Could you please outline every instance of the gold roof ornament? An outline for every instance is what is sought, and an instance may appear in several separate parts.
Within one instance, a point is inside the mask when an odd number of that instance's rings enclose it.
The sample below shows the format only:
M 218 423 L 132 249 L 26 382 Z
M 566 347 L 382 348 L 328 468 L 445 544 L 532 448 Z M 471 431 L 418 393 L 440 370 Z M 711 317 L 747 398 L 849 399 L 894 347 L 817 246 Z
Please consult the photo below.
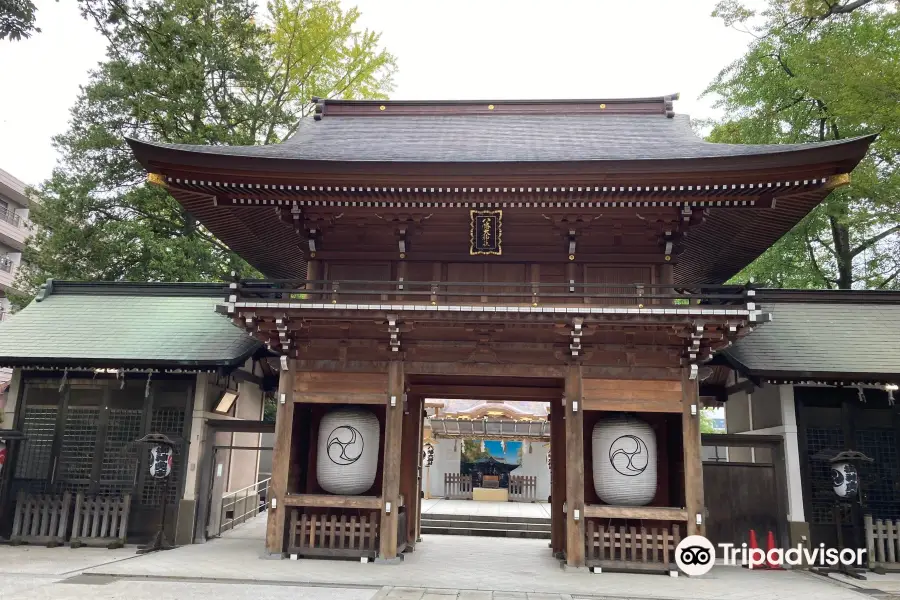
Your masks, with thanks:
M 166 182 L 165 178 L 162 174 L 156 173 L 148 173 L 147 182 L 154 185 L 158 185 L 166 188 Z
M 825 183 L 824 188 L 830 190 L 847 185 L 851 183 L 851 173 L 844 173 L 829 177 Z

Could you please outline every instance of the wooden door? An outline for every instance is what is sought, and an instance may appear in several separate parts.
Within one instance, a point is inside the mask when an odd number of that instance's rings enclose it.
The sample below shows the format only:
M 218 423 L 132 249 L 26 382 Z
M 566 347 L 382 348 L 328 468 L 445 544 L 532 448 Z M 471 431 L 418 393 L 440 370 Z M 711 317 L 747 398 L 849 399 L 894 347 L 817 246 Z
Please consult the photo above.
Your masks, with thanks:
M 705 504 L 708 510 L 707 523 L 707 537 L 715 545 L 722 543 L 734 543 L 739 547 L 742 542 L 748 542 L 750 528 L 756 531 L 758 543 L 764 548 L 768 531 L 772 531 L 776 540 L 781 540 L 783 516 L 782 504 L 780 500 L 774 464 L 766 464 L 710 462 L 703 464 L 703 471 Z

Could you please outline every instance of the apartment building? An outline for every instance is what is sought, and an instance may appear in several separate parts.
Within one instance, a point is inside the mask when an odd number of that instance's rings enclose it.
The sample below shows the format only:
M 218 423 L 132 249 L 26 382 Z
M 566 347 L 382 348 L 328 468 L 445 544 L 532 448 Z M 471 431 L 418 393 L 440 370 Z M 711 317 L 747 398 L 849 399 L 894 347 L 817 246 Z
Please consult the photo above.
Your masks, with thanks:
M 4 170 L 0 169 L 0 320 L 6 319 L 9 313 L 9 302 L 6 296 L 8 291 L 12 288 L 20 263 L 26 240 L 29 234 L 28 221 L 30 201 L 25 192 L 25 184 Z

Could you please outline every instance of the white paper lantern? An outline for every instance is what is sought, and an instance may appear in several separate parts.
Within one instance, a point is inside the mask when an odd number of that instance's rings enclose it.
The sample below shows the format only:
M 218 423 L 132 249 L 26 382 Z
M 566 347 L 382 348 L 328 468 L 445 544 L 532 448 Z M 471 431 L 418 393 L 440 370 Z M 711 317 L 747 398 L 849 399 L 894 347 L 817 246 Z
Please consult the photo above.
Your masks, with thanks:
M 380 437 L 379 422 L 375 415 L 367 410 L 355 408 L 340 408 L 327 413 L 321 420 L 319 429 L 317 457 L 317 477 L 319 485 L 326 491 L 333 494 L 348 495 L 360 494 L 370 489 L 375 480 L 378 463 L 378 453 Z
M 595 490 L 602 501 L 610 505 L 631 506 L 642 506 L 652 501 L 656 494 L 657 484 L 657 445 L 654 431 L 647 423 L 634 417 L 622 415 L 601 420 L 594 427 L 592 437 L 593 474 Z
M 833 489 L 836 495 L 842 498 L 852 498 L 858 493 L 858 474 L 856 468 L 853 464 L 845 462 L 839 462 L 831 465 L 831 470 Z

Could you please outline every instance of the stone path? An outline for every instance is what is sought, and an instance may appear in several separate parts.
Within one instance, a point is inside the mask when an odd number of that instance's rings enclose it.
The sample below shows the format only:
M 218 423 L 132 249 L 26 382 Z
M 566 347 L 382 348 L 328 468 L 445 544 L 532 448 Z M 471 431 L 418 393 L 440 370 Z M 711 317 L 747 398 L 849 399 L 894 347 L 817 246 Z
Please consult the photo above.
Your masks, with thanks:
M 134 556 L 134 546 L 120 550 L 12 547 L 0 545 L 0 599 L 105 600 L 109 598 L 133 600 L 184 599 L 212 597 L 218 600 L 282 600 L 449 600 L 593 600 L 597 599 L 682 600 L 798 600 L 865 600 L 873 597 L 836 581 L 804 572 L 769 572 L 717 566 L 709 574 L 698 578 L 606 573 L 566 572 L 550 555 L 546 540 L 429 535 L 400 565 L 365 564 L 349 561 L 267 559 L 262 552 L 266 520 L 259 517 L 211 542 L 143 556 Z
M 498 502 L 478 502 L 470 500 L 459 500 L 427 499 L 422 501 L 422 514 L 459 515 L 468 515 L 473 516 L 550 518 L 550 505 L 546 503 Z

